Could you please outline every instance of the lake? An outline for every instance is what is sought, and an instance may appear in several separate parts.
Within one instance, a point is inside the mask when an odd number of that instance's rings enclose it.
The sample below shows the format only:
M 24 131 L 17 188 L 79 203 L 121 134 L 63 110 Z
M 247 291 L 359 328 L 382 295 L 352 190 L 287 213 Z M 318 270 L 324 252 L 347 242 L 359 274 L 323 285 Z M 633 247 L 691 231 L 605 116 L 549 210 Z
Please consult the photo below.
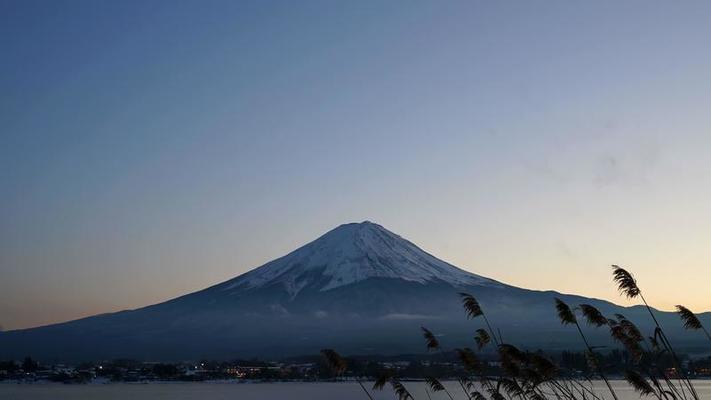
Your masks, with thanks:
M 166 383 L 132 384 L 121 383 L 111 384 L 70 385 L 54 384 L 0 384 L 0 400 L 60 400 L 75 399 L 98 400 L 152 400 L 156 399 L 175 400 L 225 400 L 280 399 L 299 400 L 322 399 L 356 400 L 367 399 L 358 385 L 350 382 L 290 383 Z M 640 397 L 624 381 L 612 381 L 621 400 L 636 400 Z M 423 382 L 404 382 L 416 399 L 427 399 Z M 711 381 L 695 381 L 694 383 L 701 398 L 711 399 Z M 456 382 L 447 382 L 446 385 L 457 400 L 466 398 Z M 395 399 L 394 395 L 388 385 L 387 390 L 375 393 L 375 399 Z M 444 393 L 432 394 L 432 399 L 448 399 Z M 604 394 L 604 388 L 600 385 L 599 393 Z M 367 384 L 368 389 L 373 384 Z

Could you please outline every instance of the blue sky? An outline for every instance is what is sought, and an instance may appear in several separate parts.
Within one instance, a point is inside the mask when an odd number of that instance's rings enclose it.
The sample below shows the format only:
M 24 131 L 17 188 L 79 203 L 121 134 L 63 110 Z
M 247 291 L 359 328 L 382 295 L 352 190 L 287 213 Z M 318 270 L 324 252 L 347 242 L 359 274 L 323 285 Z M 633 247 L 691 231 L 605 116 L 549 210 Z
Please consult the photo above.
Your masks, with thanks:
M 700 310 L 711 310 L 707 293 L 711 270 L 710 146 L 711 56 L 708 50 L 710 6 L 709 2 L 437 2 L 119 1 L 1 1 L 0 6 L 0 137 L 0 323 L 6 330 L 149 304 L 228 279 L 291 250 L 339 224 L 368 219 L 406 237 L 436 255 L 465 269 L 519 286 L 572 292 L 620 301 L 610 281 L 609 263 L 624 264 L 637 273 L 654 304 L 665 309 L 679 302 Z

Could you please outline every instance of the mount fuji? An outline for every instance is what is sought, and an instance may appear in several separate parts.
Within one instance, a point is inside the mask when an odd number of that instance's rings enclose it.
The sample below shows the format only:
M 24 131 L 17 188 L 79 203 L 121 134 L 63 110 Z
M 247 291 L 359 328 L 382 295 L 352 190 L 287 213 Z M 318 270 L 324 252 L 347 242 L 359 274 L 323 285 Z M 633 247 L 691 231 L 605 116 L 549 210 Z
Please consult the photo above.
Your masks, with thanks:
M 436 258 L 422 250 L 410 242 L 374 223 L 366 221 L 359 224 L 355 223 L 342 225 L 310 243 L 283 257 L 266 264 L 227 283 L 225 290 L 236 292 L 261 288 L 273 285 L 282 286 L 292 297 L 296 297 L 302 290 L 310 288 L 323 292 L 371 279 L 396 279 L 425 285 L 429 283 L 440 282 L 454 286 L 471 285 L 500 285 L 495 281 L 472 274 Z
M 622 307 L 605 301 L 547 291 L 535 291 L 515 287 L 462 270 L 427 253 L 405 239 L 374 223 L 367 221 L 342 225 L 287 255 L 223 283 L 152 306 L 102 315 L 41 327 L 0 333 L 0 358 L 20 358 L 28 355 L 48 361 L 92 360 L 122 358 L 149 360 L 227 359 L 241 357 L 279 357 L 314 353 L 327 346 L 346 354 L 383 354 L 418 353 L 424 351 L 419 328 L 423 325 L 436 332 L 450 347 L 471 345 L 473 331 L 480 326 L 480 321 L 467 320 L 459 302 L 457 292 L 469 292 L 477 298 L 506 341 L 533 349 L 563 350 L 580 348 L 577 332 L 558 323 L 553 303 L 556 296 L 573 305 L 584 303 L 594 305 L 607 315 L 622 313 L 651 333 L 646 310 L 639 307 Z M 679 318 L 671 313 L 655 312 L 677 346 L 692 351 L 705 347 L 704 337 L 682 332 Z M 598 345 L 610 345 L 606 332 L 591 329 L 589 335 Z M 711 312 L 699 316 L 707 326 L 711 326 Z

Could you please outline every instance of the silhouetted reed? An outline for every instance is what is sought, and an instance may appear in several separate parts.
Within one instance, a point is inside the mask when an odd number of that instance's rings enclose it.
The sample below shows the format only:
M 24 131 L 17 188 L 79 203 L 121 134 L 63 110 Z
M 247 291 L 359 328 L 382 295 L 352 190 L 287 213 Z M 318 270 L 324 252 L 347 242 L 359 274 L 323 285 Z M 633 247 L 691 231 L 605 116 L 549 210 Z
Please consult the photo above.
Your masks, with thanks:
M 481 316 L 484 320 L 489 330 L 490 336 L 494 341 L 497 345 L 502 344 L 499 337 L 497 341 L 497 337 L 486 315 L 480 305 L 478 301 L 471 295 L 467 293 L 460 293 L 462 304 L 467 314 L 467 318 L 471 319 Z
M 564 302 L 558 298 L 555 298 L 555 305 L 561 323 L 565 325 L 574 325 L 577 329 L 587 349 L 586 355 L 592 368 L 605 383 L 614 399 L 619 400 L 616 394 L 600 366 L 592 347 L 588 341 L 582 330 L 575 314 L 571 308 Z M 592 306 L 588 305 L 582 305 L 583 313 L 589 323 L 598 327 L 607 324 L 607 319 L 596 309 Z
M 686 392 L 684 388 L 685 383 L 679 379 L 679 387 L 669 378 L 660 364 L 662 357 L 668 352 L 660 346 L 657 339 L 653 336 L 648 338 L 651 347 L 647 346 L 644 338 L 637 326 L 621 314 L 615 314 L 615 319 L 609 319 L 610 332 L 613 339 L 621 344 L 631 357 L 632 362 L 636 370 L 628 370 L 625 377 L 636 377 L 630 371 L 640 376 L 645 375 L 649 381 L 653 384 L 655 389 L 654 396 L 669 399 L 687 399 Z M 642 396 L 649 392 L 646 390 L 638 390 Z
M 343 375 L 347 369 L 347 363 L 335 350 L 331 349 L 324 349 L 320 352 L 325 358 L 330 370 L 338 377 Z M 355 379 L 370 400 L 374 399 L 365 387 L 360 379 L 357 376 Z
M 444 356 L 442 348 L 441 349 L 440 344 L 436 337 L 431 331 L 424 327 L 421 327 L 428 351 L 438 351 Z M 454 399 L 450 392 L 441 384 L 437 378 L 431 376 L 425 377 L 425 381 L 430 388 L 434 392 L 438 392 L 442 391 L 446 393 L 450 400 L 454 400 Z
M 654 395 L 661 399 L 659 395 L 645 378 L 638 373 L 632 370 L 627 370 L 625 374 L 625 378 L 628 383 L 641 395 L 645 396 Z
M 555 308 L 561 324 L 575 326 L 586 348 L 586 357 L 591 370 L 605 383 L 610 394 L 614 400 L 619 398 L 606 376 L 594 350 L 578 321 L 576 310 L 580 311 L 588 325 L 596 328 L 607 327 L 613 340 L 621 345 L 631 357 L 631 367 L 625 371 L 624 378 L 640 396 L 650 396 L 662 400 L 699 400 L 696 390 L 680 365 L 679 360 L 662 328 L 633 276 L 620 266 L 613 266 L 613 278 L 621 294 L 630 299 L 640 298 L 652 318 L 655 327 L 653 335 L 646 338 L 634 323 L 621 314 L 615 314 L 613 318 L 608 318 L 595 307 L 589 304 L 580 304 L 574 309 L 560 299 L 555 297 Z M 496 333 L 484 310 L 475 297 L 467 293 L 458 293 L 468 319 L 482 318 L 486 327 L 475 330 L 474 339 L 477 351 L 482 351 L 493 342 L 496 347 L 502 374 L 498 376 L 488 376 L 487 366 L 470 347 L 459 348 L 454 351 L 463 367 L 464 373 L 458 380 L 463 391 L 469 400 L 604 400 L 603 396 L 597 394 L 590 379 L 560 378 L 557 366 L 550 360 L 539 354 L 523 351 L 511 344 L 504 343 L 500 333 Z M 393 370 L 388 369 L 380 372 L 373 385 L 373 390 L 381 390 L 389 383 L 399 400 L 415 399 Z M 685 329 L 703 331 L 710 340 L 710 335 L 696 315 L 687 308 L 679 305 L 677 311 L 683 322 Z M 331 368 L 338 377 L 348 369 L 345 362 L 334 350 L 322 350 L 323 354 Z M 451 400 L 455 398 L 437 376 L 427 376 L 425 380 L 427 397 L 431 399 L 430 390 L 434 393 L 444 392 Z M 445 356 L 440 340 L 431 330 L 421 327 L 427 351 L 436 351 Z M 669 354 L 678 375 L 678 386 L 668 375 L 663 366 L 663 360 Z M 356 379 L 370 399 L 373 399 L 360 380 Z
M 399 400 L 407 400 L 409 399 L 414 400 L 414 398 L 404 385 L 400 381 L 393 370 L 385 370 L 380 372 L 373 385 L 373 390 L 383 390 L 384 386 L 389 383 Z
M 476 329 L 476 334 L 474 338 L 476 343 L 477 343 L 477 347 L 480 351 L 484 347 L 491 341 L 491 337 L 487 332 L 486 330 L 482 329 Z
M 705 334 L 709 340 L 711 340 L 711 336 L 698 318 L 692 311 L 685 307 L 681 305 L 676 305 L 677 312 L 681 318 L 684 323 L 684 328 L 690 330 L 702 330 Z
M 671 354 L 674 365 L 677 372 L 681 377 L 685 385 L 694 399 L 699 399 L 698 395 L 692 383 L 685 373 L 677 356 L 668 338 L 646 300 L 633 275 L 623 268 L 617 265 L 612 265 L 613 271 L 613 280 L 618 286 L 618 290 L 629 299 L 640 298 L 656 326 L 654 338 Z

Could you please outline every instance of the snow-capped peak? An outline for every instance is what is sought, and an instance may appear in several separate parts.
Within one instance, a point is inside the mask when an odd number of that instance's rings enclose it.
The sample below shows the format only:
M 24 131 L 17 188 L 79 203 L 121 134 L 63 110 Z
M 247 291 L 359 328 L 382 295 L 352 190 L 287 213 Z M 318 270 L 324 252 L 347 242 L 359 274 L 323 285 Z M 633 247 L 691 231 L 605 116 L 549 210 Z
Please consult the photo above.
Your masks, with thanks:
M 498 285 L 498 282 L 464 271 L 427 253 L 408 241 L 377 224 L 367 221 L 360 223 L 351 223 L 342 225 L 283 257 L 279 258 L 236 278 L 225 285 L 225 290 L 255 288 L 278 284 L 282 284 L 293 297 L 305 287 L 317 282 L 321 285 L 319 290 L 324 291 L 362 281 L 371 278 L 395 278 L 413 282 L 424 283 L 439 280 L 456 286 L 471 284 Z

